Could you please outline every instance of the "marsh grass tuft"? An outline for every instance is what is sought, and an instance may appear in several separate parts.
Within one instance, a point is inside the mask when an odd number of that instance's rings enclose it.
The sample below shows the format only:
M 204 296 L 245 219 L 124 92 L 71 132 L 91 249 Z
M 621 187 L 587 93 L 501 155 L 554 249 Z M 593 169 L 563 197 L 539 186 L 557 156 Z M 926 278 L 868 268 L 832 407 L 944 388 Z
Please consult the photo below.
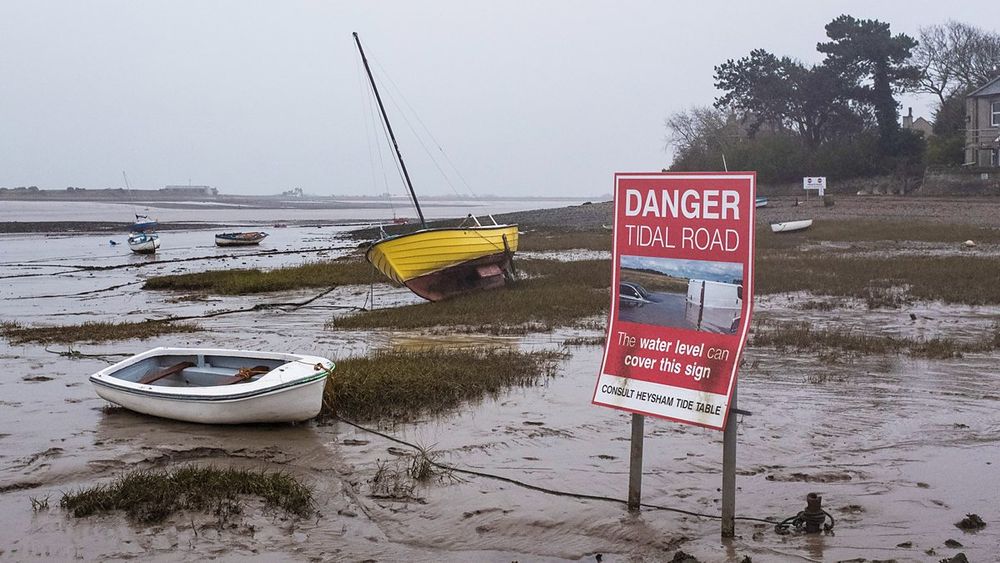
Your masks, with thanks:
M 601 336 L 597 336 L 595 337 L 572 337 L 565 340 L 563 344 L 565 346 L 603 346 L 605 343 L 605 337 Z
M 382 277 L 366 262 L 355 259 L 338 260 L 313 263 L 264 271 L 253 269 L 220 270 L 195 273 L 160 276 L 147 278 L 143 289 L 197 291 L 223 295 L 240 295 L 306 288 L 327 287 L 338 285 L 365 284 L 375 281 L 383 281 Z
M 49 497 L 47 496 L 45 497 L 29 497 L 29 498 L 33 512 L 37 512 L 49 509 Z
M 989 305 L 1000 304 L 1000 285 L 997 281 L 997 272 L 1000 268 L 1000 258 L 987 256 L 901 256 L 884 258 L 878 257 L 849 256 L 837 253 L 807 254 L 760 253 L 756 261 L 757 269 L 756 288 L 759 293 L 766 294 L 805 291 L 818 295 L 858 298 L 865 301 L 870 308 L 885 307 L 896 307 L 914 300 L 940 301 L 973 305 Z
M 339 329 L 382 328 L 408 329 L 441 326 L 464 326 L 479 332 L 491 332 L 495 334 L 516 334 L 531 331 L 549 331 L 555 326 L 567 325 L 586 317 L 606 312 L 609 304 L 610 267 L 607 260 L 592 260 L 568 262 L 549 260 L 525 260 L 516 262 L 518 269 L 527 276 L 502 289 L 469 293 L 445 301 L 374 310 L 334 319 L 328 326 Z
M 836 350 L 861 355 L 873 355 L 906 353 L 911 356 L 932 359 L 947 359 L 961 357 L 966 353 L 976 353 L 989 352 L 1000 347 L 1000 327 L 995 325 L 987 336 L 978 342 L 962 342 L 949 338 L 922 339 L 871 334 L 848 329 L 816 329 L 802 322 L 770 323 L 763 321 L 756 324 L 750 342 L 751 346 L 772 347 L 782 350 L 787 349 L 816 352 L 823 363 L 836 363 L 841 356 L 830 352 Z
M 476 349 L 433 349 L 421 351 L 379 351 L 368 357 L 358 357 L 339 360 L 336 373 L 327 384 L 324 404 L 337 415 L 356 420 L 411 420 L 420 415 L 437 415 L 453 409 L 465 401 L 476 401 L 488 396 L 495 396 L 509 387 L 534 385 L 541 377 L 554 375 L 557 361 L 564 355 L 553 352 L 526 352 L 480 348 Z
M 291 514 L 302 517 L 312 514 L 313 500 L 311 490 L 286 473 L 262 470 L 224 469 L 205 467 L 186 466 L 169 471 L 136 470 L 122 475 L 112 482 L 64 494 L 59 505 L 76 517 L 84 517 L 99 513 L 123 511 L 134 521 L 145 524 L 161 522 L 173 513 L 184 510 L 195 510 L 214 513 L 218 516 L 237 514 L 239 510 L 238 499 L 243 496 L 259 497 L 268 506 L 279 508 Z
M 148 320 L 136 322 L 87 322 L 80 325 L 29 327 L 10 321 L 0 323 L 0 334 L 13 344 L 19 344 L 32 342 L 45 343 L 103 342 L 153 337 L 164 334 L 194 332 L 200 330 L 197 324 L 156 320 Z
M 562 251 L 579 249 L 601 251 L 610 251 L 612 247 L 612 233 L 606 230 L 574 231 L 537 230 L 528 232 L 519 237 L 518 251 L 542 252 L 549 251 Z
M 887 221 L 864 219 L 842 219 L 838 220 L 816 220 L 810 229 L 801 232 L 773 234 L 767 224 L 757 226 L 756 240 L 759 249 L 785 249 L 795 247 L 804 243 L 817 241 L 846 242 L 906 241 L 923 242 L 956 243 L 970 239 L 980 242 L 1000 242 L 1000 230 L 959 224 L 935 223 L 923 221 Z

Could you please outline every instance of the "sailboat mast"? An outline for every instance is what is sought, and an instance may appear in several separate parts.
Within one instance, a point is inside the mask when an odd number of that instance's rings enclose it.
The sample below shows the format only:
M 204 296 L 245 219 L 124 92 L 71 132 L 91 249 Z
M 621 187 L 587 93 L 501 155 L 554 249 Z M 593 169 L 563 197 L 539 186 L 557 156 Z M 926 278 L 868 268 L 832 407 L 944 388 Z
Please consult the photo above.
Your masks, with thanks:
M 427 227 L 426 222 L 415 193 L 409 176 L 385 109 L 378 91 L 366 57 L 356 31 L 353 35 L 378 105 L 396 154 L 418 215 L 423 228 Z

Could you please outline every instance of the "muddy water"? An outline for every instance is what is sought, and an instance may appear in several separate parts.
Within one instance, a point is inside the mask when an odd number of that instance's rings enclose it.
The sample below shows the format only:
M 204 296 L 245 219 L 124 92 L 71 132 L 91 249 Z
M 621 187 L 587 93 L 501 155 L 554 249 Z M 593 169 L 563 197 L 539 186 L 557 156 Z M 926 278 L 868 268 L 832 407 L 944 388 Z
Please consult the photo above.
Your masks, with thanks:
M 304 307 L 226 315 L 199 321 L 205 331 L 99 345 L 74 345 L 74 350 L 107 358 L 72 359 L 56 354 L 66 347 L 0 344 L 0 496 L 0 560 L 120 559 L 187 560 L 259 558 L 263 560 L 356 559 L 436 561 L 591 560 L 600 552 L 606 561 L 657 560 L 682 549 L 705 560 L 826 561 L 855 558 L 934 561 L 962 550 L 973 561 L 994 561 L 1000 526 L 995 514 L 1000 494 L 1000 397 L 996 355 L 969 355 L 959 360 L 927 361 L 894 356 L 845 359 L 841 364 L 823 364 L 811 355 L 751 349 L 740 383 L 740 406 L 754 413 L 739 420 L 737 512 L 746 517 L 786 517 L 802 509 L 806 492 L 817 491 L 838 521 L 835 537 L 778 537 L 769 526 L 740 521 L 735 541 L 720 542 L 718 521 L 649 509 L 630 517 L 621 504 L 546 494 L 501 481 L 462 475 L 418 485 L 409 501 L 372 499 L 370 482 L 380 465 L 406 467 L 405 447 L 338 421 L 231 428 L 176 423 L 104 408 L 86 378 L 118 357 L 159 345 L 239 347 L 303 351 L 338 359 L 374 348 L 484 344 L 558 350 L 566 337 L 597 334 L 593 331 L 569 330 L 520 338 L 329 331 L 323 326 L 330 318 L 365 303 L 369 287 L 343 287 Z M 555 375 L 539 385 L 466 406 L 450 416 L 381 429 L 434 451 L 440 461 L 557 490 L 624 498 L 628 471 L 628 415 L 590 405 L 601 349 L 576 346 Z M 62 491 L 106 481 L 128 468 L 168 468 L 182 462 L 289 470 L 316 488 L 319 516 L 305 520 L 290 519 L 249 502 L 235 527 L 222 526 L 214 515 L 182 514 L 152 528 L 134 527 L 118 515 L 73 520 L 56 506 Z M 57 282 L 44 277 L 4 280 L 0 302 L 3 318 L 29 324 L 119 318 L 125 313 L 155 316 L 244 307 L 261 301 L 296 302 L 316 293 L 305 291 L 260 297 L 182 301 L 130 287 L 82 296 L 48 297 L 139 281 L 148 271 L 141 268 L 69 273 Z M 717 515 L 721 464 L 721 433 L 649 419 L 647 429 L 643 501 Z M 772 318 L 859 327 L 883 326 L 900 334 L 943 335 L 957 330 L 974 339 L 999 314 L 996 309 L 920 305 L 914 322 L 906 310 L 872 312 L 850 305 L 828 313 L 796 309 L 802 295 L 761 299 L 757 311 Z M 28 271 L 32 245 L 47 252 L 49 241 L 3 244 L 7 274 Z M 378 307 L 416 301 L 407 291 L 375 286 Z M 970 512 L 981 514 L 989 526 L 977 534 L 965 534 L 952 525 Z M 248 263 L 264 268 L 309 257 L 247 256 Z M 110 255 L 93 261 L 128 264 L 132 257 Z M 30 500 L 49 497 L 49 508 L 33 512 Z M 212 255 L 194 242 L 185 256 Z M 184 263 L 164 265 L 164 271 L 203 267 Z M 95 246 L 82 246 L 65 252 L 80 258 Z M 943 546 L 947 538 L 965 544 L 960 550 Z M 58 254 L 37 258 L 61 263 Z

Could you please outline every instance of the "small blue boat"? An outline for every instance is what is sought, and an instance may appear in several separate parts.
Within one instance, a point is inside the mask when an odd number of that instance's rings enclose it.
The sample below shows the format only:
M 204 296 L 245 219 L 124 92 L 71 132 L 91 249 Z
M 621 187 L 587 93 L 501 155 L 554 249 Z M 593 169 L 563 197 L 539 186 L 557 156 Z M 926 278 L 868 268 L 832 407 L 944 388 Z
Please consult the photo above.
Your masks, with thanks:
M 757 208 L 766 207 L 768 204 L 768 198 L 766 197 L 756 197 L 755 200 L 755 207 Z

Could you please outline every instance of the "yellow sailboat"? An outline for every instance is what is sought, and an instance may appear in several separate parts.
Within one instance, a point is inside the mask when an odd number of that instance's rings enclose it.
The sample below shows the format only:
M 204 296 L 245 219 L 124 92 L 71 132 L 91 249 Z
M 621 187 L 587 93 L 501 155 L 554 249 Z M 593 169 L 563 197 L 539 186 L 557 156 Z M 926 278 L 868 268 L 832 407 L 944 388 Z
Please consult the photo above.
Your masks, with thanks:
M 353 33 L 354 38 L 402 172 L 423 228 L 412 233 L 386 237 L 372 244 L 366 253 L 366 259 L 388 278 L 407 287 L 416 294 L 431 301 L 438 301 L 468 291 L 501 287 L 513 276 L 512 258 L 518 247 L 518 225 L 483 225 L 470 215 L 463 224 L 453 228 L 428 228 L 411 182 L 357 33 Z

